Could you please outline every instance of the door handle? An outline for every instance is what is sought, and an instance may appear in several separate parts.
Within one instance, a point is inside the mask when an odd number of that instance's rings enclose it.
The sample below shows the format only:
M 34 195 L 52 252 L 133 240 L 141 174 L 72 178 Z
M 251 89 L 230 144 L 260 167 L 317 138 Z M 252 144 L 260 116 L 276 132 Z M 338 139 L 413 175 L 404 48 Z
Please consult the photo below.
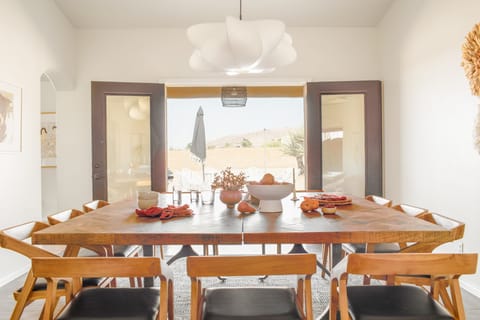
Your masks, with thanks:
M 97 180 L 104 179 L 104 176 L 100 174 L 94 174 L 93 177 L 94 180 Z

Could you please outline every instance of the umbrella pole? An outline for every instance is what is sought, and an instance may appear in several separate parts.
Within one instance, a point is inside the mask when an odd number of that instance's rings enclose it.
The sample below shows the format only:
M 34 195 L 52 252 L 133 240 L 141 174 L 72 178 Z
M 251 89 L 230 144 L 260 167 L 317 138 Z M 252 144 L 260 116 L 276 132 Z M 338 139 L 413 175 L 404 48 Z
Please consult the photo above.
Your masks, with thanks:
M 200 162 L 202 163 L 202 172 L 203 182 L 205 182 L 205 168 L 204 161 Z

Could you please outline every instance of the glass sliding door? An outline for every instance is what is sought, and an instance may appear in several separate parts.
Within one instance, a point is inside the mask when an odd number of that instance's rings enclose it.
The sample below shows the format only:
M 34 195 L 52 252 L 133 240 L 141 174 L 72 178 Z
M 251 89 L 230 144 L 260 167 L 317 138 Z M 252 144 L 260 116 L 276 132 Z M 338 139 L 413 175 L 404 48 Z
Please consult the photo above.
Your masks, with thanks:
M 322 146 L 323 163 L 322 161 L 323 180 L 322 184 L 324 190 L 339 192 L 362 196 L 365 194 L 365 162 L 364 95 L 360 94 L 338 95 L 330 95 L 326 94 L 321 97 L 322 110 L 321 108 Z
M 143 190 L 166 191 L 167 179 L 167 174 L 165 152 L 166 148 L 165 97 L 165 88 L 163 84 L 153 83 L 92 82 L 92 198 L 107 200 L 111 202 L 132 197 L 137 190 Z
M 307 189 L 315 190 L 336 191 L 361 196 L 369 194 L 383 195 L 382 136 L 382 122 L 381 81 L 347 81 L 345 82 L 323 82 L 307 83 L 306 124 L 306 147 Z
M 106 100 L 107 124 L 106 122 L 107 136 L 107 161 L 108 197 L 109 201 L 116 201 L 131 198 L 135 196 L 137 190 L 150 190 L 151 186 L 150 155 L 150 96 L 129 96 L 107 95 Z

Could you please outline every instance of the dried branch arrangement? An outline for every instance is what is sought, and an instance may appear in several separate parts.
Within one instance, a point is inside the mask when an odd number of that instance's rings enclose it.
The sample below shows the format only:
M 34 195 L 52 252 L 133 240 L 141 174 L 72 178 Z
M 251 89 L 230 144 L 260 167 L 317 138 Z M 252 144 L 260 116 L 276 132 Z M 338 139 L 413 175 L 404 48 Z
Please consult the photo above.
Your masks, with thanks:
M 473 95 L 480 97 L 480 23 L 475 25 L 471 31 L 467 35 L 462 48 L 462 57 L 463 59 L 461 64 L 465 71 L 466 76 L 469 81 L 471 89 Z M 479 109 L 477 116 L 473 133 L 474 145 L 477 151 L 480 153 L 480 103 L 479 105 Z
M 221 188 L 224 190 L 240 190 L 246 183 L 246 177 L 244 172 L 242 171 L 237 174 L 233 173 L 231 167 L 228 167 L 219 173 L 215 174 L 213 183 L 212 184 L 212 188 Z
M 470 85 L 473 95 L 480 96 L 480 23 L 475 25 L 471 32 L 466 36 L 465 42 L 462 47 L 463 55 L 462 54 L 463 59 L 461 64 L 465 71 L 467 77 L 470 83 Z

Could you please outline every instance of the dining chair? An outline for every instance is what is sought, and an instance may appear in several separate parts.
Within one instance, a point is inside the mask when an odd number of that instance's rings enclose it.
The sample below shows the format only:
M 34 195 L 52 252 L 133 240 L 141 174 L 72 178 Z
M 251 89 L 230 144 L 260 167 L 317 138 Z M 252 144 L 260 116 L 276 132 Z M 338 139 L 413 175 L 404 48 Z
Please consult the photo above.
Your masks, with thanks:
M 428 210 L 423 208 L 406 204 L 397 204 L 390 207 L 393 209 L 401 212 L 406 214 L 410 216 L 416 217 L 427 212 L 428 212 Z
M 44 247 L 35 246 L 30 243 L 30 238 L 33 233 L 49 227 L 49 225 L 43 222 L 37 222 L 33 221 L 12 227 L 7 228 L 0 231 L 0 245 L 1 247 L 18 253 L 30 259 L 37 257 L 59 257 L 56 253 L 49 251 Z M 16 303 L 10 319 L 15 320 L 20 319 L 25 308 L 33 301 L 46 298 L 46 290 L 47 286 L 46 282 L 33 276 L 31 269 L 27 274 L 24 283 L 22 287 L 13 292 Z M 107 286 L 110 282 L 111 278 L 84 278 L 83 286 Z M 59 282 L 55 295 L 55 299 L 65 295 L 65 282 Z
M 43 315 L 43 320 L 57 319 L 61 320 L 74 319 L 92 320 L 101 319 L 157 319 L 166 319 L 173 320 L 173 275 L 167 266 L 158 257 L 136 257 L 132 258 L 112 257 L 40 257 L 32 259 L 32 272 L 34 277 L 47 279 L 47 298 Z M 80 284 L 83 277 L 158 277 L 160 281 L 160 288 L 149 287 L 145 288 L 82 288 Z M 59 278 L 71 279 L 72 284 L 67 288 L 68 303 L 60 310 L 58 315 L 54 315 L 56 302 L 57 283 Z
M 104 200 L 94 200 L 83 204 L 82 207 L 83 211 L 86 213 L 90 212 L 103 207 L 109 205 L 109 202 Z
M 104 245 L 90 245 L 88 246 L 82 246 L 77 256 L 82 256 L 86 257 L 91 256 L 110 256 L 125 257 L 138 256 L 142 246 L 134 245 L 116 245 L 112 246 Z M 56 213 L 52 214 L 46 217 L 51 226 L 52 225 L 58 224 L 83 215 L 86 213 L 75 209 L 69 209 Z M 131 287 L 142 286 L 142 282 L 141 278 L 136 278 L 138 279 L 131 278 L 130 283 Z M 116 279 L 112 279 L 112 286 L 116 286 Z
M 402 248 L 400 252 L 406 253 L 431 252 L 440 246 L 446 243 L 458 240 L 463 238 L 465 229 L 465 223 L 455 219 L 436 213 L 431 212 L 427 212 L 417 216 L 416 218 L 424 220 L 442 227 L 448 230 L 450 234 L 449 238 L 443 241 L 429 242 L 421 242 L 409 244 L 406 248 Z
M 397 204 L 391 207 L 391 208 L 398 211 L 413 217 L 417 217 L 423 214 L 428 212 L 428 210 L 423 208 L 406 204 Z M 401 250 L 402 250 L 409 246 L 411 244 L 404 242 L 399 242 L 400 251 Z
M 400 254 L 350 254 L 334 268 L 331 282 L 330 319 L 336 319 L 339 312 L 341 320 L 358 319 L 371 319 L 394 320 L 407 319 L 411 320 L 438 319 L 446 319 L 465 320 L 465 315 L 459 281 L 460 275 L 476 273 L 478 254 L 463 254 L 404 253 Z M 396 275 L 414 275 L 423 273 L 431 278 L 431 287 L 428 292 L 416 286 L 395 284 Z M 348 281 L 355 275 L 383 276 L 387 279 L 386 285 L 379 284 L 371 285 L 349 285 Z M 439 286 L 447 276 L 450 287 L 449 292 L 445 291 L 449 296 L 449 305 L 441 304 L 438 298 Z
M 302 319 L 313 320 L 312 308 L 311 277 L 316 271 L 316 256 L 312 254 L 296 254 L 288 255 L 279 255 L 231 256 L 195 256 L 187 257 L 187 273 L 191 280 L 191 320 L 208 319 Z M 293 275 L 298 275 L 296 288 L 267 286 L 251 287 L 202 287 L 202 278 L 208 277 L 231 276 L 260 276 L 262 275 L 276 276 Z
M 383 197 L 376 195 L 368 195 L 364 198 L 370 201 L 374 202 L 380 205 L 388 207 L 391 207 L 392 203 L 392 201 Z

